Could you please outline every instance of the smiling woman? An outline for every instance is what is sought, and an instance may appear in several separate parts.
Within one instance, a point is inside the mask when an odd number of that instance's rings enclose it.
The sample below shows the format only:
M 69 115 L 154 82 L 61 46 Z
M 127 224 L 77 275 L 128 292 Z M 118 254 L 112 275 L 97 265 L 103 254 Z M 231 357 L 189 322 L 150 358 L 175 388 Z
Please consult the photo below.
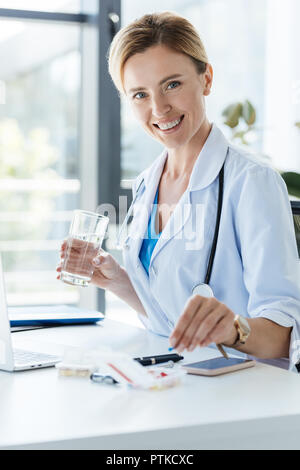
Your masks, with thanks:
M 120 93 L 126 97 L 138 122 L 153 139 L 164 146 L 164 151 L 151 165 L 138 176 L 133 185 L 133 219 L 124 247 L 124 267 L 119 266 L 111 255 L 103 252 L 98 256 L 93 281 L 95 285 L 112 291 L 136 310 L 147 328 L 160 335 L 169 336 L 171 345 L 179 352 L 213 344 L 222 344 L 239 352 L 265 359 L 279 359 L 280 366 L 286 366 L 300 335 L 300 290 L 298 272 L 298 257 L 290 205 L 285 184 L 278 173 L 232 146 L 215 124 L 209 121 L 206 111 L 206 98 L 211 92 L 213 73 L 200 38 L 195 29 L 187 20 L 172 13 L 166 12 L 145 15 L 120 31 L 113 40 L 109 58 L 109 70 Z M 210 287 L 199 292 L 199 286 Z

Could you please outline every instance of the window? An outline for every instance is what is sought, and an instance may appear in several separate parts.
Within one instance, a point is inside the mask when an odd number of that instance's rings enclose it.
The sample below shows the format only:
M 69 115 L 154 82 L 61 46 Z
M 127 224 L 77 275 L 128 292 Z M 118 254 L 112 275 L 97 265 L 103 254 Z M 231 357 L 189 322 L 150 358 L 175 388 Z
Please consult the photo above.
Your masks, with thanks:
M 0 108 L 0 126 L 1 184 L 0 188 L 1 232 L 0 248 L 4 258 L 4 268 L 8 273 L 6 277 L 8 293 L 14 295 L 14 303 L 23 302 L 25 295 L 29 302 L 43 303 L 56 290 L 56 301 L 58 293 L 52 268 L 56 261 L 59 240 L 64 238 L 73 210 L 78 204 L 80 185 L 78 169 L 78 131 L 80 76 L 79 32 L 77 27 L 63 27 L 55 25 L 41 25 L 18 23 L 19 32 L 0 43 L 0 59 L 4 65 L 1 69 L 1 78 L 5 84 L 5 101 Z M 76 293 L 67 290 L 61 300 L 77 303 Z M 47 54 L 40 50 L 38 38 L 42 38 Z M 8 54 L 20 60 L 8 61 Z M 62 295 L 64 290 L 63 284 L 60 289 Z M 30 50 L 30 55 L 26 54 L 26 50 Z
M 81 10 L 81 4 L 80 0 L 25 0 L 0 0 L 0 8 L 22 10 L 40 11 L 51 12 L 58 12 L 79 13 Z
M 56 281 L 55 268 L 59 259 L 59 249 L 61 241 L 67 234 L 73 210 L 82 204 L 82 188 L 91 185 L 90 174 L 82 171 L 81 158 L 84 142 L 94 140 L 90 158 L 97 159 L 97 142 L 94 134 L 83 135 L 81 116 L 91 114 L 83 103 L 84 81 L 87 74 L 83 69 L 83 64 L 87 67 L 86 47 L 87 37 L 96 26 L 85 27 L 82 17 L 74 15 L 71 21 L 48 20 L 45 12 L 45 20 L 9 17 L 12 10 L 6 12 L 0 11 L 0 60 L 2 64 L 0 75 L 0 245 L 6 278 L 9 305 L 58 304 L 78 304 L 81 291 Z M 19 9 L 36 11 L 42 7 L 46 12 L 80 13 L 80 2 L 59 0 L 43 1 L 0 1 L 0 8 Z M 94 92 L 89 102 L 97 103 L 96 89 L 90 86 L 96 84 L 97 70 L 97 60 L 88 71 L 90 75 L 94 73 L 95 79 L 89 78 L 89 93 Z M 97 127 L 96 123 L 97 115 L 93 112 L 93 127 Z M 92 48 L 97 51 L 97 32 Z M 92 208 L 96 209 L 97 203 L 91 199 Z M 98 3 L 89 1 L 88 5 L 94 4 L 94 12 Z M 85 125 L 91 127 L 88 121 Z

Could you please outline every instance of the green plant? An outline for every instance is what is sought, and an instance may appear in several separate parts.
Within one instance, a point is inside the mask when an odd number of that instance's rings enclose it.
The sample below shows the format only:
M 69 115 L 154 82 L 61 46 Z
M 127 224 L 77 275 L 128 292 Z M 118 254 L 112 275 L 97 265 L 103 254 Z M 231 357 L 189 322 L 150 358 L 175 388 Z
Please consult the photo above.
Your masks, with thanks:
M 256 130 L 255 124 L 256 120 L 256 112 L 254 107 L 250 101 L 246 100 L 244 103 L 236 102 L 229 105 L 223 110 L 222 115 L 225 119 L 224 124 L 228 126 L 232 131 L 232 140 L 239 140 L 242 145 L 251 145 L 247 139 L 248 134 Z M 289 194 L 298 198 L 300 198 L 300 174 L 295 172 L 280 172 L 287 186 Z M 300 122 L 296 122 L 295 124 L 300 130 Z
M 232 129 L 232 140 L 240 140 L 241 143 L 245 145 L 250 145 L 246 138 L 249 133 L 255 129 L 254 125 L 256 120 L 256 112 L 254 106 L 247 100 L 243 103 L 239 102 L 233 103 L 228 106 L 223 110 L 222 114 L 225 118 L 224 124 L 225 124 Z

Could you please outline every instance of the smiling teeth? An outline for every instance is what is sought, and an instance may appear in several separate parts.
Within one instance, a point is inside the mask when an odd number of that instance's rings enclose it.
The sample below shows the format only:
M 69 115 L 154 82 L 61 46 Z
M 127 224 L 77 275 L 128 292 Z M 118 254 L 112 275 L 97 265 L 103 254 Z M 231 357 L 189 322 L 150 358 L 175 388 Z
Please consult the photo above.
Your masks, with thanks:
M 158 127 L 163 130 L 171 129 L 172 128 L 176 126 L 180 123 L 181 119 L 180 117 L 178 120 L 168 123 L 164 124 L 158 124 Z

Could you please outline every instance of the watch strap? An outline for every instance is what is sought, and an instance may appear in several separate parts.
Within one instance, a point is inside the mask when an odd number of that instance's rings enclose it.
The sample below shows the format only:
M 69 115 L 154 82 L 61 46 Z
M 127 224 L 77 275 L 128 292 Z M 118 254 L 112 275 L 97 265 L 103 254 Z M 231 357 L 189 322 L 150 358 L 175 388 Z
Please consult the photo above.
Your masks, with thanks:
M 240 315 L 235 315 L 234 321 L 234 325 L 236 329 L 237 333 L 237 338 L 235 342 L 234 342 L 232 346 L 235 347 L 235 346 L 244 345 L 249 335 L 250 334 L 243 334 L 242 328 L 239 321 Z

